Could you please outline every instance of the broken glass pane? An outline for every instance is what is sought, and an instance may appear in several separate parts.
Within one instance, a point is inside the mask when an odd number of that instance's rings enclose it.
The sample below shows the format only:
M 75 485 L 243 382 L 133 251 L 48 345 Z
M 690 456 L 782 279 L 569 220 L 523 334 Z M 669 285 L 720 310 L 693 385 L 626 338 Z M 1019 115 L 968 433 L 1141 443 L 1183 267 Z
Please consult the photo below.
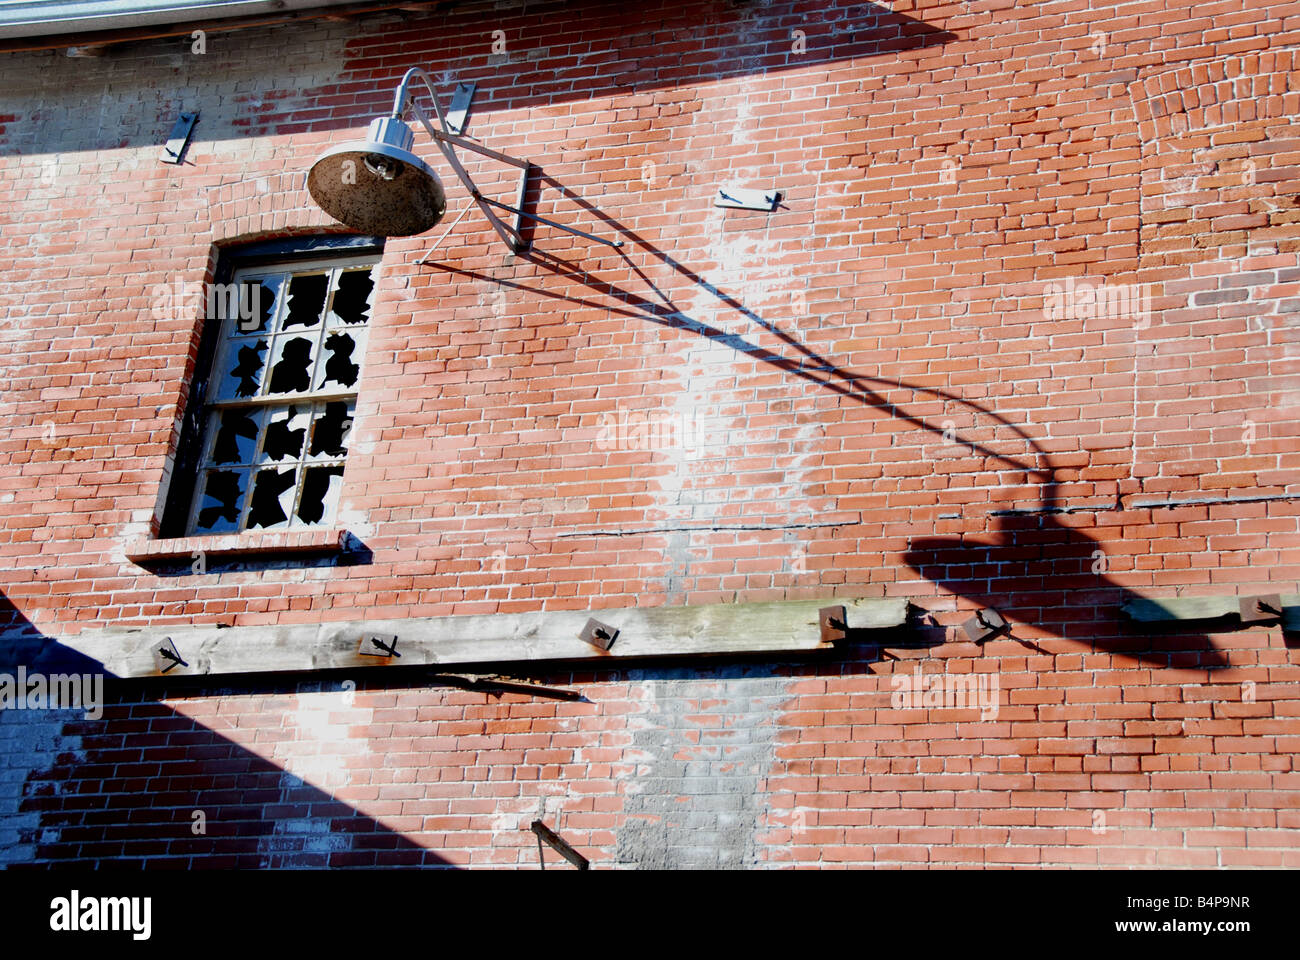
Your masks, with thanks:
M 247 475 L 245 471 L 211 470 L 206 474 L 196 527 L 198 531 L 215 533 L 235 531 L 242 507 L 242 498 Z
M 212 446 L 211 459 L 214 464 L 250 463 L 254 453 L 259 429 L 259 411 L 232 409 L 222 411 L 219 415 L 219 420 Z
M 253 340 L 236 339 L 229 341 L 222 366 L 225 372 L 217 386 L 217 399 L 226 399 L 250 397 L 257 395 L 264 374 L 265 356 L 269 346 L 268 341 L 261 339 Z
M 339 276 L 330 316 L 331 325 L 340 320 L 344 324 L 352 325 L 365 323 L 369 315 L 369 299 L 374 286 L 374 281 L 371 274 L 372 267 L 363 269 L 343 271 Z
M 297 514 L 300 519 L 309 525 L 333 518 L 342 484 L 343 466 L 326 466 L 324 467 L 310 467 L 305 470 L 302 493 Z
M 311 372 L 315 342 L 305 337 L 278 337 L 268 390 L 271 394 L 299 392 L 310 390 L 312 381 Z
M 326 299 L 328 274 L 314 274 L 296 275 L 291 278 L 289 289 L 288 309 L 281 326 L 285 330 L 293 326 L 311 327 L 319 323 Z
M 354 403 L 350 401 L 332 401 L 317 405 L 315 417 L 312 424 L 310 455 L 337 458 L 345 456 L 347 451 L 347 441 L 352 428 Z
M 272 469 L 258 471 L 252 489 L 246 527 L 250 529 L 258 527 L 271 528 L 287 523 L 293 501 L 296 471 L 292 468 L 282 471 Z
M 236 322 L 234 331 L 236 335 L 243 335 L 268 332 L 275 313 L 277 302 L 283 283 L 283 278 L 280 274 L 261 278 L 244 278 L 241 283 L 248 286 L 249 290 L 241 293 L 246 314 L 251 312 L 255 318 L 252 322 L 241 316 Z
M 310 407 L 301 407 L 297 405 L 291 405 L 286 408 L 275 409 L 270 414 L 265 433 L 262 454 L 262 461 L 280 461 L 286 458 L 298 459 L 302 456 L 307 430 L 310 420 Z
M 327 334 L 324 341 L 324 362 L 318 372 L 319 381 L 317 385 L 318 389 L 325 389 L 331 386 L 335 389 L 355 387 L 358 380 L 362 329 L 341 330 Z

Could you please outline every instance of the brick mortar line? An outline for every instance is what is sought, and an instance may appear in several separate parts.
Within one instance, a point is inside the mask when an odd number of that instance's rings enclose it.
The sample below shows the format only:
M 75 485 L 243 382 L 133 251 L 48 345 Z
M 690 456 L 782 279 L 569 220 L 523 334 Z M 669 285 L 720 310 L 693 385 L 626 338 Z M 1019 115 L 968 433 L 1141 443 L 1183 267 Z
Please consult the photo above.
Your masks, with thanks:
M 687 531 L 711 532 L 726 531 L 757 531 L 799 529 L 851 526 L 860 524 L 860 520 L 846 520 L 833 522 L 800 524 L 756 525 L 749 524 L 672 526 L 626 530 L 597 530 L 566 532 L 557 534 L 557 538 L 610 536 L 628 536 Z

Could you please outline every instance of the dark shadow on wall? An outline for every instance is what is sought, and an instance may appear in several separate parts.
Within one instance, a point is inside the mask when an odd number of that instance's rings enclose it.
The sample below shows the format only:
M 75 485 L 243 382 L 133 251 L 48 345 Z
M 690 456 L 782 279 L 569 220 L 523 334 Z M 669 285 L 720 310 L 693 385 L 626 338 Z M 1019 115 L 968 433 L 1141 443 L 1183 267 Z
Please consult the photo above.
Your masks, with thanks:
M 493 9 L 490 25 L 484 20 L 482 8 L 468 5 L 444 15 L 434 14 L 432 26 L 419 22 L 355 40 L 348 50 L 369 77 L 374 47 L 426 50 L 434 66 L 454 71 L 456 81 L 475 80 L 479 86 L 475 103 L 489 109 L 519 109 L 792 71 L 872 57 L 888 57 L 939 46 L 958 39 L 957 34 L 876 3 L 806 5 L 778 0 L 695 0 L 659 0 L 631 5 L 622 0 L 595 0 L 582 5 L 558 0 L 550 3 L 524 5 L 515 10 Z M 611 38 L 610 45 L 593 44 L 590 56 L 575 69 L 569 38 L 556 35 L 556 23 L 579 21 L 585 34 Z M 505 53 L 490 55 L 493 28 L 504 33 Z M 482 40 L 466 54 L 465 36 Z
M 802 380 L 967 449 L 1000 468 L 1020 472 L 1037 490 L 1040 506 L 1031 512 L 992 511 L 993 539 L 985 540 L 963 536 L 913 539 L 903 560 L 923 577 L 977 605 L 1012 612 L 1065 638 L 1092 644 L 1095 648 L 1157 666 L 1215 668 L 1228 666 L 1228 659 L 1204 633 L 1159 634 L 1149 629 L 1141 632 L 1119 616 L 1120 605 L 1136 595 L 1106 575 L 1106 554 L 1100 543 L 1086 532 L 1058 519 L 1069 511 L 1058 503 L 1059 481 L 1050 457 L 1025 429 L 992 409 L 946 390 L 855 372 L 833 362 L 746 306 L 737 296 L 722 290 L 542 171 L 538 183 L 552 188 L 602 225 L 606 236 L 621 238 L 672 270 L 686 282 L 709 293 L 735 316 L 779 340 L 783 346 L 773 350 L 748 340 L 745 333 L 725 330 L 682 313 L 623 249 L 624 262 L 646 285 L 641 292 L 597 278 L 575 263 L 537 248 L 518 255 L 548 273 L 591 291 L 600 300 L 553 291 L 431 261 L 429 266 L 452 274 L 518 289 L 532 296 L 567 301 L 706 338 Z M 916 403 L 941 401 L 1008 432 L 1024 452 L 1009 454 L 948 430 L 890 397 L 909 392 Z M 1070 636 L 1071 625 L 1086 636 Z
M 264 135 L 359 128 L 377 115 L 388 115 L 394 90 L 407 66 L 422 65 L 436 77 L 452 78 L 439 90 L 445 107 L 457 81 L 478 83 L 468 133 L 473 134 L 473 113 L 536 107 L 806 69 L 870 57 L 890 57 L 945 44 L 957 35 L 874 3 L 825 8 L 791 3 L 673 2 L 632 5 L 614 0 L 590 0 L 581 11 L 568 0 L 519 4 L 513 9 L 474 3 L 423 13 L 385 15 L 362 23 L 334 82 L 312 88 L 289 79 L 290 89 L 253 89 L 234 96 L 236 114 L 224 117 L 201 96 L 185 105 L 200 112 L 190 151 L 196 144 Z M 229 81 L 230 59 L 221 55 L 223 45 L 239 43 L 253 50 L 264 47 L 273 31 L 276 43 L 293 44 L 296 32 L 312 30 L 312 24 L 291 24 L 212 35 L 210 54 L 189 55 L 189 36 L 109 48 L 104 56 L 90 61 L 43 54 L 0 54 L 13 57 L 55 56 L 65 64 L 56 82 L 63 100 L 43 101 L 41 110 L 16 116 L 0 128 L 0 155 L 156 147 L 166 139 L 181 104 L 178 98 L 158 95 L 159 86 L 202 89 L 208 84 L 220 85 Z M 100 123 L 68 123 L 68 114 L 100 102 L 106 91 L 126 88 L 135 79 L 138 104 L 159 103 L 156 132 L 142 135 L 115 128 L 112 116 Z M 602 50 L 599 41 L 576 68 L 571 37 L 556 35 L 556 23 L 581 21 L 584 32 L 610 39 Z M 56 123 L 60 139 L 57 151 L 42 147 L 40 127 Z M 495 29 L 504 33 L 505 53 L 492 54 Z M 316 97 L 348 101 L 321 112 Z M 433 150 L 421 130 L 417 151 Z M 427 93 L 421 85 L 418 95 L 427 108 Z M 394 60 L 392 50 L 411 52 Z M 844 19 L 827 22 L 830 12 Z
M 0 712 L 0 743 L 13 746 L 0 755 L 0 771 L 25 771 L 20 780 L 0 775 L 0 866 L 10 869 L 74 867 L 171 868 L 452 867 L 449 861 L 162 702 L 169 692 L 161 685 L 108 678 L 104 684 L 103 716 L 90 720 L 82 709 L 7 709 Z M 43 635 L 0 594 L 0 672 L 16 680 L 21 666 L 30 677 L 40 663 L 42 672 L 100 674 L 103 666 Z M 178 695 L 220 697 L 233 691 L 209 690 Z

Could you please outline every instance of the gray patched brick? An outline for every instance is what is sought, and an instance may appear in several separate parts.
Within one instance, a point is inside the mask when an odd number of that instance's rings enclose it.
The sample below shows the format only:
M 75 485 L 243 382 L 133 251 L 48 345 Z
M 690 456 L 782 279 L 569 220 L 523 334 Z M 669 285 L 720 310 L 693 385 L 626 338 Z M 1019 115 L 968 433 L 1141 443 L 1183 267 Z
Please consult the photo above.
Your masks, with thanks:
M 1254 271 L 1245 273 L 1230 274 L 1220 278 L 1219 285 L 1220 289 L 1235 289 L 1267 285 L 1271 285 L 1277 282 L 1277 275 L 1275 271 Z
M 1193 296 L 1193 306 L 1206 306 L 1219 304 L 1241 302 L 1247 300 L 1249 296 L 1249 291 L 1245 289 L 1230 289 L 1215 291 L 1205 291 L 1197 293 Z
M 624 806 L 629 818 L 618 831 L 616 857 L 620 864 L 650 869 L 690 868 L 721 869 L 751 866 L 758 862 L 759 847 L 754 837 L 764 829 L 767 799 L 757 789 L 770 771 L 775 755 L 776 724 L 773 719 L 786 699 L 785 678 L 774 677 L 766 667 L 732 665 L 707 678 L 698 678 L 687 668 L 662 671 L 630 671 L 629 681 L 643 683 L 648 693 L 638 718 L 645 725 L 633 731 L 633 742 L 642 755 L 641 774 L 628 783 Z M 686 717 L 717 716 L 722 726 L 707 728 L 707 736 L 693 737 L 702 728 Z M 684 762 L 676 758 L 684 755 L 694 758 Z

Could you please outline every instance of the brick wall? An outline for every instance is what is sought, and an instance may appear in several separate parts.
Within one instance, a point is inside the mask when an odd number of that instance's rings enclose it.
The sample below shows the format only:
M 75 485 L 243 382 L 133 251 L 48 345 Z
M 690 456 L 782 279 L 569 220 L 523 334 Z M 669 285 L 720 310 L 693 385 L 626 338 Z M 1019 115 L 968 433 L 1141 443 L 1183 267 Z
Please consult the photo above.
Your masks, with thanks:
M 1295 4 L 1032 4 L 580 3 L 467 4 L 431 12 L 213 34 L 202 56 L 183 38 L 130 44 L 89 60 L 51 52 L 0 55 L 0 229 L 7 261 L 0 291 L 0 579 L 13 629 L 55 639 L 97 626 L 305 621 L 843 596 L 909 597 L 918 615 L 894 646 L 861 648 L 818 663 L 671 664 L 540 678 L 580 686 L 589 703 L 561 703 L 424 685 L 324 677 L 219 690 L 118 688 L 103 720 L 11 710 L 0 713 L 0 863 L 116 858 L 199 864 L 535 863 L 530 820 L 541 815 L 602 867 L 784 864 L 1298 865 L 1300 710 L 1294 640 L 1276 628 L 1218 632 L 1136 629 L 1117 610 L 1128 597 L 1296 591 L 1300 577 L 1300 311 L 1298 19 Z M 341 508 L 344 524 L 372 553 L 365 565 L 250 563 L 203 575 L 157 576 L 125 557 L 158 523 L 199 335 L 198 318 L 154 319 L 151 288 L 209 277 L 221 246 L 329 228 L 300 179 L 316 154 L 388 108 L 393 82 L 412 63 L 479 86 L 468 132 L 542 166 L 537 212 L 627 241 L 624 254 L 539 226 L 534 256 L 511 257 L 477 216 L 464 219 L 428 267 L 415 264 L 437 233 L 387 244 Z M 901 681 L 997 677 L 996 713 L 897 702 Z M 771 215 L 713 208 L 714 189 L 730 179 L 784 191 Z M 185 166 L 158 163 L 161 144 L 180 109 L 203 113 Z M 1014 636 L 976 645 L 958 627 L 983 605 L 1008 617 Z M 471 160 L 482 187 L 509 192 L 498 165 Z

